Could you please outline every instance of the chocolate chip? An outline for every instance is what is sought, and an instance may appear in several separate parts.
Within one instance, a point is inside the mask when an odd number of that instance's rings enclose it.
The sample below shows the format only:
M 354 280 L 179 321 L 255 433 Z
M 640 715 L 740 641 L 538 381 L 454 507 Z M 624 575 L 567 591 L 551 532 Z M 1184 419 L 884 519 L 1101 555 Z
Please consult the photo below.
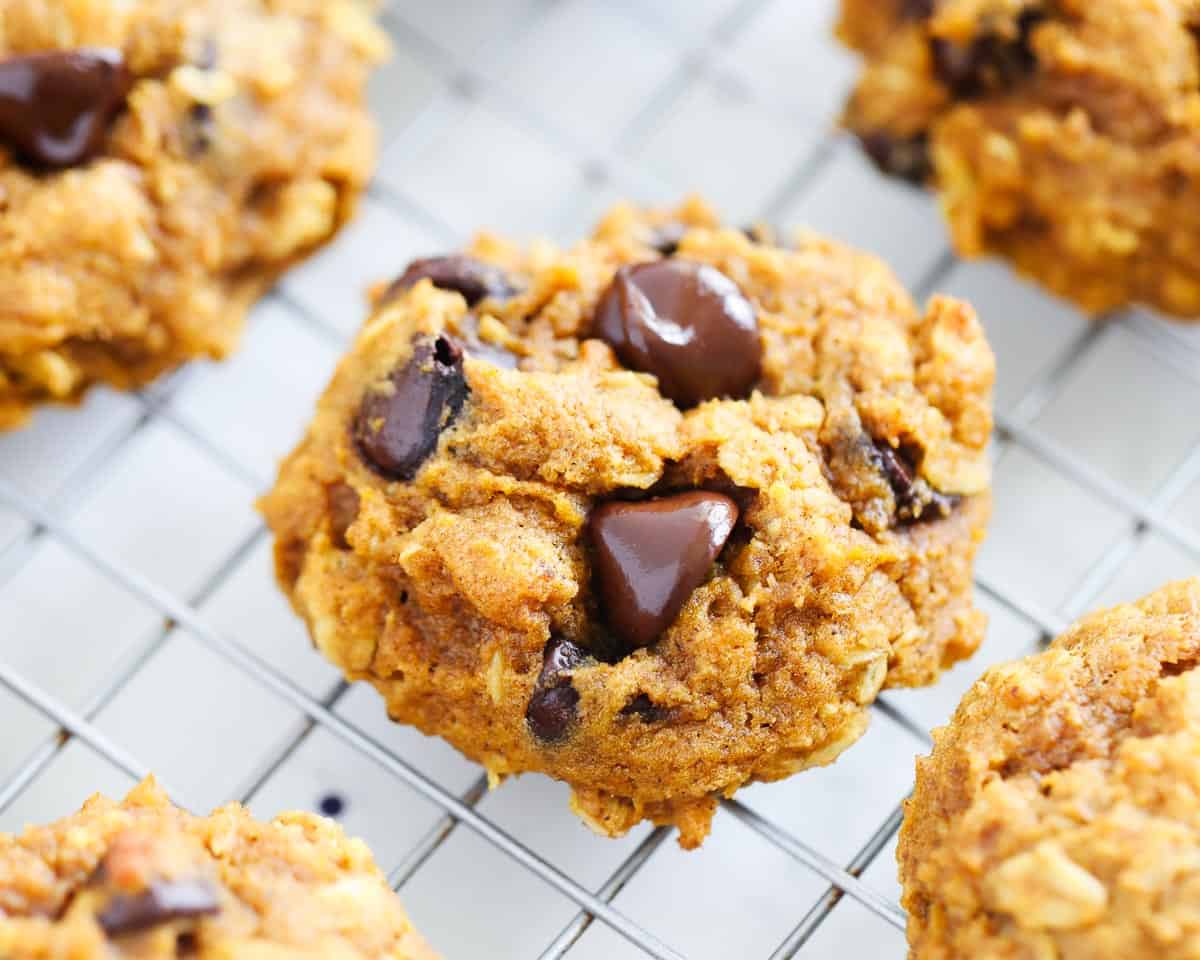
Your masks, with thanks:
M 543 651 L 543 664 L 532 696 L 526 709 L 526 720 L 532 733 L 539 739 L 546 742 L 557 742 L 565 737 L 575 716 L 579 697 L 571 682 L 570 673 L 591 659 L 589 652 L 559 634 L 552 634 Z
M 470 308 L 486 298 L 501 300 L 512 296 L 517 292 L 500 268 L 466 255 L 455 254 L 414 260 L 389 287 L 384 296 L 384 302 L 393 298 L 423 279 L 428 279 L 439 289 L 461 293 Z
M 685 408 L 715 397 L 744 397 L 760 376 L 761 347 L 755 310 L 730 279 L 711 266 L 678 259 L 666 259 L 620 268 L 596 307 L 593 323 L 594 334 L 608 343 L 627 367 L 656 375 L 661 393 Z
M 142 893 L 116 896 L 99 914 L 97 920 L 108 936 L 118 936 L 133 933 L 176 920 L 215 914 L 221 908 L 216 891 L 211 884 L 203 880 L 155 881 Z
M 526 712 L 526 721 L 532 733 L 540 740 L 551 743 L 560 741 L 565 738 L 576 715 L 580 694 L 566 681 L 556 686 L 536 689 L 528 704 Z
M 665 713 L 661 708 L 654 704 L 647 694 L 641 692 L 622 708 L 620 712 L 623 717 L 636 717 L 646 723 L 652 723 L 660 721 Z
M 25 159 L 39 166 L 58 168 L 80 164 L 95 155 L 103 147 L 111 119 L 123 105 L 133 81 L 119 51 L 96 48 L 22 55 L 0 60 L 0 137 L 10 143 Z
M 412 358 L 403 366 L 394 371 L 385 382 L 370 389 L 364 397 L 353 426 L 353 435 L 362 454 L 372 468 L 390 479 L 411 480 L 425 460 L 435 449 L 441 432 L 455 420 L 465 401 L 468 390 L 463 372 L 462 348 L 449 337 L 440 336 L 433 339 L 420 339 L 415 342 Z
M 1017 18 L 1015 36 L 1006 36 L 996 32 L 983 32 L 965 45 L 943 38 L 932 38 L 931 51 L 935 76 L 958 99 L 974 99 L 989 92 L 1007 89 L 1030 75 L 1036 68 L 1037 62 L 1031 44 L 1032 30 L 1046 18 L 1040 10 L 1026 9 Z
M 925 183 L 933 173 L 927 134 L 923 133 L 907 138 L 894 136 L 886 131 L 876 131 L 859 135 L 863 150 L 881 172 L 919 185 Z
M 328 485 L 325 489 L 330 526 L 330 539 L 337 548 L 345 550 L 351 547 L 346 538 L 346 532 L 357 518 L 360 502 L 357 492 L 347 484 L 341 482 Z
M 953 494 L 944 494 L 932 488 L 924 479 L 920 478 L 912 464 L 914 458 L 884 442 L 875 442 L 874 447 L 877 457 L 877 464 L 892 490 L 896 503 L 896 521 L 902 525 L 947 516 L 961 501 L 961 497 Z
M 543 664 L 538 683 L 542 685 L 548 685 L 558 680 L 565 673 L 569 673 L 590 658 L 588 652 L 568 639 L 557 634 L 553 634 L 543 650 Z
M 678 222 L 669 222 L 656 228 L 652 234 L 649 245 L 664 257 L 671 257 L 677 252 L 679 244 L 687 231 L 686 225 Z
M 595 575 L 603 616 L 611 629 L 631 649 L 651 644 L 674 620 L 695 588 L 704 580 L 736 524 L 740 511 L 732 499 L 722 494 L 701 490 L 636 503 L 610 502 L 596 508 L 589 519 L 588 528 L 594 552 Z

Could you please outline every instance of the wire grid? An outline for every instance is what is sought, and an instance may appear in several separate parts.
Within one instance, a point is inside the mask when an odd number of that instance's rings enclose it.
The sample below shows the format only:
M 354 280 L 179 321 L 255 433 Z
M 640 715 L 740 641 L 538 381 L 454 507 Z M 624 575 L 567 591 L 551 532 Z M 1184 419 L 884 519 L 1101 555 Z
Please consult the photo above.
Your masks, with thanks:
M 782 223 L 823 202 L 845 168 L 861 161 L 827 122 L 846 81 L 823 33 L 833 13 L 830 2 L 813 0 L 798 17 L 815 35 L 777 41 L 793 58 L 815 56 L 822 66 L 805 81 L 830 88 L 813 94 L 813 111 L 791 101 L 746 58 L 745 43 L 793 0 L 654 4 L 527 0 L 492 5 L 396 3 L 384 12 L 401 58 L 430 80 L 428 88 L 404 91 L 416 104 L 389 133 L 383 171 L 367 201 L 445 247 L 461 242 L 461 230 L 391 169 L 389 158 L 408 157 L 443 135 L 455 110 L 481 105 L 528 138 L 568 158 L 577 178 L 557 194 L 559 214 L 550 230 L 570 237 L 599 200 L 608 196 L 671 197 L 705 183 L 676 183 L 656 172 L 637 148 L 678 114 L 700 83 L 716 83 L 765 118 L 764 132 L 785 124 L 800 147 L 746 219 Z M 0 535 L 0 592 L 51 541 L 155 612 L 162 622 L 147 642 L 130 649 L 76 708 L 0 658 L 0 684 L 55 726 L 0 784 L 0 814 L 8 810 L 78 740 L 128 777 L 141 778 L 148 768 L 97 720 L 183 630 L 301 718 L 260 759 L 240 798 L 250 803 L 319 731 L 328 734 L 425 798 L 440 814 L 396 859 L 388 879 L 404 889 L 464 826 L 568 900 L 575 910 L 539 954 L 546 959 L 578 954 L 596 920 L 620 936 L 631 955 L 671 958 L 704 953 L 670 944 L 617 899 L 659 853 L 670 829 L 645 829 L 601 883 L 587 883 L 477 807 L 487 794 L 486 777 L 473 774 L 464 789 L 440 782 L 340 708 L 351 690 L 344 682 L 331 683 L 319 693 L 210 621 L 203 608 L 265 541 L 261 524 L 250 524 L 214 570 L 190 592 L 168 588 L 77 530 L 71 516 L 147 431 L 161 428 L 184 437 L 214 465 L 246 486 L 264 490 L 271 480 L 263 467 L 196 425 L 176 403 L 197 375 L 187 368 L 137 396 L 135 412 L 90 449 L 61 484 L 44 496 L 5 478 L 5 448 L 0 446 L 0 502 L 29 524 L 5 546 Z M 1027 462 L 1079 491 L 1111 519 L 1097 551 L 1056 602 L 1005 574 L 1001 565 L 981 563 L 977 584 L 983 598 L 1042 642 L 1099 599 L 1110 597 L 1150 542 L 1167 545 L 1175 573 L 1184 574 L 1200 559 L 1200 535 L 1178 515 L 1200 477 L 1200 438 L 1188 435 L 1177 457 L 1149 483 L 1098 465 L 1091 433 L 1075 445 L 1057 410 L 1071 386 L 1129 342 L 1187 387 L 1200 389 L 1200 352 L 1193 334 L 1130 311 L 1091 325 L 1075 317 L 1054 326 L 1044 360 L 999 407 L 996 446 L 998 474 L 1016 458 L 1018 476 Z M 531 102 L 529 83 L 510 82 L 512 62 L 535 48 L 539 31 L 577 16 L 619 18 L 664 53 L 666 68 L 630 111 L 611 142 L 573 132 Z M 734 820 L 820 881 L 816 897 L 798 897 L 793 917 L 769 954 L 780 959 L 804 954 L 843 900 L 853 902 L 893 930 L 904 928 L 893 885 L 863 878 L 895 839 L 904 790 L 899 790 L 888 814 L 863 835 L 853 855 L 841 861 L 824 852 L 815 829 L 811 841 L 749 801 L 726 800 L 717 832 Z M 920 205 L 916 224 L 883 223 L 883 232 L 904 235 L 902 254 L 923 246 L 912 284 L 919 298 L 961 275 L 963 269 L 946 250 L 941 230 L 928 226 L 926 197 L 888 184 L 904 210 Z M 888 693 L 875 710 L 904 735 L 914 752 L 928 744 L 931 721 L 945 715 L 948 699 L 982 669 L 979 656 L 929 694 Z M 283 311 L 334 354 L 344 348 L 351 327 L 286 280 L 265 308 Z M 1034 538 L 1032 553 L 1052 552 L 1073 530 L 1051 530 L 1052 542 Z M 478 26 L 482 38 L 469 56 L 452 41 Z M 1061 317 L 1068 311 L 1025 289 L 1019 295 Z M 354 293 L 339 287 L 334 294 L 355 314 Z M 1176 435 L 1166 421 L 1151 420 L 1145 430 Z M 491 952 L 507 956 L 501 931 Z M 834 227 L 846 197 L 834 196 Z M 614 955 L 611 940 L 602 940 L 599 956 Z M 1006 276 L 998 282 L 1010 293 L 1020 285 Z M 186 792 L 172 791 L 178 801 L 193 807 Z M 385 103 L 400 93 L 385 86 Z

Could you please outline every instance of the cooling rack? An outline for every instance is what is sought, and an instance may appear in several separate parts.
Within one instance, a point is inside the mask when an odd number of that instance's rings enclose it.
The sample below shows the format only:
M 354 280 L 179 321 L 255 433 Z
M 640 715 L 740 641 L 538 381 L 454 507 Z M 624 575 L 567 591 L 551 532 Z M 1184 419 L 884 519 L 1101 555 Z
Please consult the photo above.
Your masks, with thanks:
M 912 762 L 968 685 L 988 664 L 1030 652 L 1077 614 L 1196 570 L 1200 538 L 1200 339 L 1191 331 L 1131 310 L 1093 324 L 991 263 L 960 264 L 950 254 L 931 198 L 876 176 L 830 124 L 855 68 L 829 38 L 833 0 L 404 0 L 384 12 L 397 52 L 372 89 L 386 150 L 360 216 L 334 247 L 290 274 L 254 313 L 242 351 L 226 364 L 190 366 L 136 396 L 97 391 L 79 411 L 42 411 L 28 430 L 0 437 L 0 828 L 62 816 L 95 790 L 118 793 L 153 768 L 181 802 L 199 811 L 238 797 L 263 816 L 291 806 L 321 809 L 367 839 L 419 925 L 446 957 L 639 958 L 903 956 L 903 937 L 893 856 L 902 800 L 912 786 Z M 998 356 L 995 519 L 978 567 L 977 596 L 993 621 L 984 649 L 929 690 L 885 693 L 865 737 L 832 767 L 744 790 L 724 805 L 703 850 L 685 855 L 670 840 L 671 830 L 642 827 L 620 841 L 594 838 L 567 812 L 563 786 L 541 777 L 518 778 L 489 793 L 484 776 L 442 743 L 388 723 L 373 691 L 345 685 L 313 651 L 269 579 L 269 540 L 249 505 L 298 436 L 316 397 L 362 316 L 365 284 L 394 274 L 413 256 L 456 246 L 476 225 L 570 241 L 613 199 L 670 200 L 700 189 L 732 220 L 811 226 L 882 254 L 921 298 L 936 288 L 970 298 L 981 311 Z

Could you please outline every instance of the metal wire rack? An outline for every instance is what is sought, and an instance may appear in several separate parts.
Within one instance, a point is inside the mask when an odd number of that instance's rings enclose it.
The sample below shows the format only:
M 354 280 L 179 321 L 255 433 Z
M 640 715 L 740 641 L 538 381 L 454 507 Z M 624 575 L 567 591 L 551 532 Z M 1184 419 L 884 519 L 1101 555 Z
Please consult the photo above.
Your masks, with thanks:
M 898 733 L 889 763 L 911 785 L 911 759 L 983 663 L 1032 649 L 1094 603 L 1151 586 L 1160 571 L 1183 576 L 1199 560 L 1200 438 L 1186 423 L 1187 399 L 1200 395 L 1200 350 L 1194 334 L 1133 311 L 1090 324 L 994 267 L 963 267 L 948 251 L 925 196 L 875 179 L 829 123 L 851 71 L 828 37 L 832 0 L 707 0 L 703 3 L 578 0 L 425 3 L 394 0 L 383 14 L 397 46 L 397 64 L 384 73 L 376 92 L 387 142 L 383 164 L 358 232 L 285 280 L 255 316 L 274 310 L 325 358 L 305 389 L 314 396 L 358 316 L 348 278 L 386 261 L 393 272 L 408 258 L 395 247 L 458 243 L 465 227 L 446 215 L 504 192 L 510 203 L 550 212 L 532 228 L 570 238 L 609 195 L 669 199 L 690 188 L 710 190 L 703 172 L 729 167 L 736 176 L 716 179 L 745 218 L 789 225 L 805 220 L 897 257 L 918 297 L 944 285 L 971 295 L 997 341 L 1001 372 L 996 448 L 998 506 L 993 535 L 976 581 L 982 601 L 1017 641 L 994 644 L 929 693 L 887 693 L 876 706 L 877 719 Z M 40 735 L 0 750 L 0 818 L 7 817 L 75 744 L 83 744 L 114 770 L 138 779 L 149 769 L 109 714 L 169 648 L 192 639 L 294 717 L 241 777 L 240 799 L 253 803 L 317 736 L 328 736 L 428 802 L 437 812 L 387 862 L 392 884 L 405 892 L 465 829 L 562 898 L 539 956 L 727 956 L 718 932 L 737 913 L 756 931 L 755 896 L 738 897 L 749 878 L 727 877 L 730 916 L 694 912 L 664 934 L 633 887 L 651 864 L 664 862 L 669 829 L 643 829 L 602 873 L 569 869 L 528 830 L 519 832 L 483 809 L 487 779 L 439 777 L 344 709 L 351 688 L 323 674 L 325 685 L 299 680 L 263 650 L 213 622 L 209 603 L 265 544 L 262 525 L 247 522 L 223 546 L 220 558 L 184 588 L 163 582 L 78 516 L 149 431 L 165 430 L 242 488 L 265 489 L 270 456 L 285 452 L 293 437 L 237 439 L 235 415 L 211 429 L 189 413 L 189 397 L 209 375 L 191 367 L 136 396 L 114 424 L 91 435 L 65 434 L 63 414 L 44 415 L 24 434 L 0 438 L 0 685 L 41 719 Z M 904 920 L 885 858 L 901 821 L 902 787 L 887 797 L 887 814 L 859 833 L 849 857 L 831 854 L 819 822 L 806 831 L 751 795 L 724 803 L 716 834 L 738 824 L 809 878 L 759 939 L 772 957 L 839 955 L 899 955 Z M 10 654 L 18 642 L 51 647 L 65 638 L 4 636 L 32 600 L 25 574 L 51 545 L 157 618 L 147 637 L 107 660 L 83 690 L 66 692 Z M 708 131 L 716 160 L 700 158 L 714 95 L 739 119 L 735 137 L 717 126 Z M 498 956 L 511 955 L 509 933 L 492 929 L 457 941 Z M 134 540 L 155 521 L 134 507 L 121 520 Z M 594 75 L 595 46 L 620 45 L 598 55 L 628 80 Z M 831 918 L 856 909 L 875 920 L 832 930 Z M 86 604 L 47 582 L 42 602 Z M 82 453 L 59 470 L 62 443 L 81 444 Z M 199 688 L 189 694 L 213 706 L 238 707 Z M 96 638 L 123 626 L 93 621 Z M 832 798 L 848 810 L 857 802 L 852 791 Z M 763 161 L 760 151 L 779 145 L 789 152 Z M 469 928 L 472 904 L 454 911 Z M 688 871 L 704 850 L 672 869 Z M 411 236 L 399 241 L 383 222 Z

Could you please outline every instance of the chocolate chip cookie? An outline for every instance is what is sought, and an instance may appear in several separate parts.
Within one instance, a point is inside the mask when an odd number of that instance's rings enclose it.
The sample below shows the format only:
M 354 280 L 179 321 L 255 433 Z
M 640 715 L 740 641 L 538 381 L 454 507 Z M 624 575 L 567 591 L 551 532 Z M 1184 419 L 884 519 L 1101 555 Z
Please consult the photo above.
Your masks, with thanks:
M 361 841 L 347 838 L 335 823 L 309 813 L 285 813 L 266 824 L 254 820 L 238 803 L 199 818 L 174 807 L 153 779 L 147 779 L 119 804 L 97 794 L 78 812 L 51 825 L 29 828 L 19 836 L 0 834 L 0 956 L 16 960 L 103 960 L 193 957 L 199 960 L 266 960 L 270 958 L 435 960 L 435 955 L 412 928 L 398 900 Z
M 1000 253 L 1054 292 L 1095 313 L 1137 301 L 1189 320 L 1200 316 L 1200 1 L 1178 0 L 843 0 L 839 36 L 865 56 L 866 68 L 844 117 L 874 161 L 888 173 L 936 188 L 956 246 L 961 254 Z
M 863 733 L 875 694 L 884 686 L 927 684 L 978 645 L 984 620 L 971 601 L 971 566 L 990 509 L 988 461 L 993 357 L 970 307 L 941 296 L 919 311 L 885 266 L 873 258 L 809 234 L 787 249 L 720 226 L 710 210 L 697 200 L 673 210 L 614 209 L 590 240 L 564 252 L 542 242 L 524 250 L 485 234 L 466 252 L 417 261 L 387 288 L 319 404 L 315 419 L 261 506 L 277 538 L 278 577 L 319 648 L 351 678 L 368 680 L 382 693 L 392 718 L 445 738 L 497 777 L 541 771 L 571 784 L 575 812 L 602 834 L 619 835 L 643 819 L 676 824 L 686 848 L 702 842 L 719 799 L 752 780 L 771 780 L 832 760 Z
M 966 695 L 949 725 L 935 732 L 933 755 L 918 761 L 916 786 L 900 836 L 899 857 L 912 958 L 1026 958 L 1168 960 L 1197 957 L 1200 931 L 1200 673 L 1193 669 L 1200 660 L 1200 578 L 1170 584 L 1140 601 L 1099 611 L 1075 623 L 1043 653 L 988 671 Z
M 349 215 L 373 165 L 374 134 L 362 100 L 368 67 L 385 52 L 385 39 L 359 0 L 77 0 L 71 3 L 15 2 L 0 4 L 0 429 L 21 423 L 35 404 L 76 400 L 94 382 L 132 389 L 190 358 L 223 356 L 235 346 L 247 308 L 282 269 L 329 239 Z

